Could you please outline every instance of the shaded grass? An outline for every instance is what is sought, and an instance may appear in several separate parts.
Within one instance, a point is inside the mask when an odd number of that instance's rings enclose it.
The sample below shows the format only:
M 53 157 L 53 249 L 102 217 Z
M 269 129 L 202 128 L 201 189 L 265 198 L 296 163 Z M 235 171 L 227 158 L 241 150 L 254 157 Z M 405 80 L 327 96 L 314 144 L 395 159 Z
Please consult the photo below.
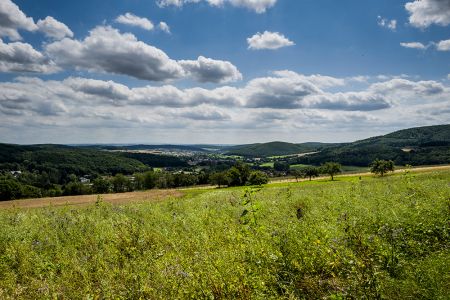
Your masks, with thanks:
M 82 209 L 70 207 L 27 210 L 13 209 L 0 212 L 0 298 L 68 298 L 139 298 L 162 299 L 186 298 L 293 299 L 342 298 L 371 299 L 446 299 L 450 293 L 450 262 L 449 234 L 450 198 L 450 171 L 390 176 L 383 178 L 342 176 L 338 181 L 321 180 L 309 182 L 270 185 L 263 188 L 238 188 L 207 190 L 186 190 L 184 198 L 170 198 L 164 202 L 116 205 L 100 202 Z

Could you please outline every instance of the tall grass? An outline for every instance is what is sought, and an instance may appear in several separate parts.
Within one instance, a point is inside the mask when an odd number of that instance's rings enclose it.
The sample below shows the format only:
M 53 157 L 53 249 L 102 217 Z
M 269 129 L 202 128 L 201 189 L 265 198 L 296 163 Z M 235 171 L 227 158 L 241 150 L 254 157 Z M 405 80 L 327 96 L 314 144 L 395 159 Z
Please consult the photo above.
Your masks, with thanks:
M 208 191 L 193 191 L 183 199 L 171 199 L 164 202 L 113 206 L 100 201 L 86 208 L 54 208 L 2 211 L 0 218 L 0 299 L 36 299 L 47 298 L 84 299 L 147 299 L 179 299 L 184 298 L 237 299 L 345 299 L 447 299 L 450 294 L 450 251 L 449 247 L 450 185 L 450 171 L 378 178 L 348 179 L 344 181 L 272 185 L 261 188 L 239 188 Z

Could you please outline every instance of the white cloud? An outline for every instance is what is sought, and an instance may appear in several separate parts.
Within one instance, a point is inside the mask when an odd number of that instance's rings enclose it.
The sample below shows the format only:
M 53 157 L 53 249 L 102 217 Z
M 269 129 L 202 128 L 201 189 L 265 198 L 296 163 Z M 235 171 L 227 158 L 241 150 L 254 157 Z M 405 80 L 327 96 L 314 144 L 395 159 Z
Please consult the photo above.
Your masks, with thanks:
M 123 142 L 143 142 L 142 137 L 150 135 L 153 140 L 146 142 L 168 142 L 175 140 L 180 143 L 199 142 L 206 136 L 205 142 L 219 142 L 213 138 L 220 135 L 222 143 L 278 139 L 297 141 L 301 133 L 303 138 L 318 140 L 324 132 L 332 132 L 327 138 L 335 142 L 351 129 L 361 131 L 362 137 L 370 135 L 367 130 L 389 130 L 392 126 L 409 127 L 421 125 L 444 123 L 450 116 L 450 111 L 443 109 L 447 107 L 450 94 L 450 86 L 437 81 L 415 81 L 398 78 L 372 84 L 356 92 L 346 85 L 340 85 L 347 78 L 337 78 L 321 75 L 306 75 L 288 71 L 279 71 L 268 77 L 256 78 L 239 88 L 227 86 L 212 89 L 198 88 L 178 88 L 173 85 L 129 87 L 119 82 L 71 77 L 61 81 L 24 77 L 19 77 L 14 82 L 0 82 L 0 135 L 12 137 L 19 130 L 22 134 L 14 141 L 29 142 L 50 142 L 45 137 L 54 138 L 53 142 L 110 142 L 119 140 Z M 334 92 L 326 89 L 336 84 L 346 91 Z M 354 131 L 350 138 L 354 139 Z
M 230 2 L 233 6 L 240 7 L 244 7 L 253 10 L 257 13 L 262 13 L 266 12 L 267 9 L 272 7 L 276 4 L 277 0 L 230 0 Z
M 265 13 L 268 9 L 272 7 L 276 4 L 277 0 L 157 0 L 157 4 L 161 7 L 165 7 L 172 6 L 181 7 L 185 4 L 192 3 L 198 3 L 203 1 L 207 3 L 212 6 L 219 7 L 223 7 L 226 3 L 231 5 L 235 7 L 241 7 L 249 9 L 254 11 L 257 13 Z
M 446 26 L 450 24 L 450 0 L 414 0 L 414 1 L 406 3 L 405 7 L 409 14 L 410 14 L 409 21 L 412 26 L 420 28 L 426 28 L 433 24 L 442 26 Z
M 337 78 L 329 76 L 326 76 L 318 74 L 310 75 L 306 76 L 306 75 L 299 74 L 295 72 L 287 70 L 282 70 L 278 71 L 271 72 L 277 77 L 282 78 L 292 79 L 305 80 L 311 83 L 320 88 L 326 88 L 342 86 L 346 85 L 346 80 L 341 78 Z
M 278 49 L 284 47 L 296 45 L 282 34 L 275 32 L 264 31 L 264 33 L 257 33 L 251 37 L 247 38 L 248 48 L 254 50 L 269 49 L 273 50 Z
M 450 51 L 450 39 L 448 40 L 443 40 L 437 43 L 436 46 L 437 50 L 442 51 Z
M 403 42 L 399 44 L 404 48 L 417 49 L 423 50 L 427 49 L 428 46 L 426 46 L 423 44 L 419 42 Z
M 137 40 L 135 36 L 131 34 L 121 34 L 119 31 L 108 26 L 100 26 L 93 29 L 83 41 L 69 39 L 65 39 L 46 45 L 45 50 L 55 62 L 64 67 L 80 69 L 85 69 L 91 71 L 104 72 L 128 75 L 136 78 L 155 81 L 161 81 L 178 78 L 182 77 L 184 72 L 180 65 L 175 61 L 171 59 L 161 50 Z
M 418 96 L 423 97 L 427 97 L 432 96 L 441 95 L 450 91 L 442 83 L 435 81 L 413 81 L 399 78 L 395 78 L 385 82 L 375 83 L 370 86 L 369 90 L 375 93 L 385 95 L 390 95 L 399 99 L 408 99 L 408 97 L 416 97 Z
M 20 9 L 16 4 L 9 0 L 2 0 L 0 3 L 0 37 L 7 37 L 13 41 L 21 40 L 22 39 L 18 31 L 19 30 L 34 31 L 38 29 L 37 25 L 36 25 L 31 17 L 27 17 Z
M 393 31 L 395 31 L 397 26 L 397 20 L 394 19 L 390 20 L 387 19 L 380 16 L 378 16 L 377 19 L 377 23 L 380 27 L 387 28 Z
M 25 72 L 48 73 L 56 72 L 58 69 L 52 62 L 41 53 L 33 48 L 30 44 L 20 42 L 4 43 L 0 38 L 0 72 Z
M 137 16 L 128 12 L 124 15 L 121 15 L 117 17 L 115 21 L 122 24 L 139 27 L 146 30 L 150 31 L 153 30 L 154 26 L 152 22 L 149 19 Z
M 169 34 L 171 33 L 169 25 L 165 22 L 161 21 L 158 26 L 160 30 L 161 30 Z
M 201 56 L 196 60 L 180 60 L 179 63 L 183 68 L 189 76 L 191 76 L 200 82 L 209 82 L 222 83 L 231 82 L 235 81 L 242 80 L 242 75 L 239 71 L 234 65 L 227 61 L 223 61 L 215 60 Z
M 58 21 L 52 17 L 51 16 L 47 16 L 44 20 L 39 20 L 37 23 L 38 29 L 42 32 L 47 36 L 54 39 L 59 40 L 63 39 L 65 37 L 73 37 L 73 32 L 63 23 Z
M 165 7 L 172 6 L 181 7 L 185 2 L 185 0 L 157 0 L 156 2 L 159 7 Z
M 118 30 L 108 26 L 100 26 L 93 29 L 85 39 L 81 41 L 66 38 L 60 41 L 54 42 L 45 46 L 46 53 L 60 66 L 85 70 L 126 75 L 141 79 L 153 81 L 164 81 L 182 78 L 191 77 L 201 82 L 208 82 L 221 83 L 239 80 L 243 77 L 236 67 L 229 62 L 207 58 L 200 56 L 196 61 L 188 60 L 177 61 L 170 58 L 161 50 L 138 40 L 134 35 L 129 33 L 121 34 Z

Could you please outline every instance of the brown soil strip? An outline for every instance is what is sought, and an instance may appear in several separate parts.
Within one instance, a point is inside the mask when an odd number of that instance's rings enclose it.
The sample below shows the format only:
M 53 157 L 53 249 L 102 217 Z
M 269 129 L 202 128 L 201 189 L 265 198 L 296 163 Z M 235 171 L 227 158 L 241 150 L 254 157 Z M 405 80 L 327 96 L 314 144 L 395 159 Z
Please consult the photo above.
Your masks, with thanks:
M 44 198 L 26 199 L 6 201 L 0 201 L 0 209 L 9 208 L 33 208 L 51 206 L 78 205 L 85 205 L 97 202 L 98 195 L 81 195 L 79 196 L 72 196 L 54 197 Z M 175 190 L 147 190 L 149 191 L 129 192 L 125 193 L 107 194 L 100 195 L 103 201 L 114 204 L 122 204 L 136 202 L 158 202 L 170 197 L 180 197 L 184 195 L 183 191 Z

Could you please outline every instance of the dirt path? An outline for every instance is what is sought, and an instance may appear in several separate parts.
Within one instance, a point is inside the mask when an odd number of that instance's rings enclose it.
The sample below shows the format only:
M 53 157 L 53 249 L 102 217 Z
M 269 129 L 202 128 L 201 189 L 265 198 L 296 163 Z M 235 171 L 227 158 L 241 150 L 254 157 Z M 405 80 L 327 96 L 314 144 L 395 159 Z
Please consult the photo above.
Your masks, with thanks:
M 33 208 L 51 206 L 76 205 L 85 205 L 93 203 L 97 201 L 97 195 L 82 195 L 78 196 L 51 197 L 45 198 L 27 199 L 6 201 L 0 201 L 0 209 L 9 208 Z M 144 191 L 101 195 L 103 201 L 115 204 L 129 203 L 134 202 L 145 202 L 149 201 L 154 202 L 161 201 L 169 197 L 180 197 L 185 194 L 179 190 L 147 190 L 149 191 Z
M 442 170 L 450 170 L 450 165 L 441 165 L 441 166 L 419 167 L 409 169 L 412 172 L 426 172 Z M 363 176 L 373 176 L 373 174 L 369 172 L 364 172 L 362 173 L 352 173 L 337 175 L 335 177 L 342 177 Z M 276 180 L 270 181 L 269 184 L 286 183 L 296 182 L 298 181 L 294 178 L 289 178 L 291 179 L 286 179 Z M 321 177 L 312 178 L 312 180 L 321 180 L 329 178 L 331 176 L 319 176 Z M 400 169 L 398 169 L 393 172 L 395 173 L 401 173 L 408 169 L 404 168 Z M 298 182 L 309 181 L 309 179 L 299 179 Z

